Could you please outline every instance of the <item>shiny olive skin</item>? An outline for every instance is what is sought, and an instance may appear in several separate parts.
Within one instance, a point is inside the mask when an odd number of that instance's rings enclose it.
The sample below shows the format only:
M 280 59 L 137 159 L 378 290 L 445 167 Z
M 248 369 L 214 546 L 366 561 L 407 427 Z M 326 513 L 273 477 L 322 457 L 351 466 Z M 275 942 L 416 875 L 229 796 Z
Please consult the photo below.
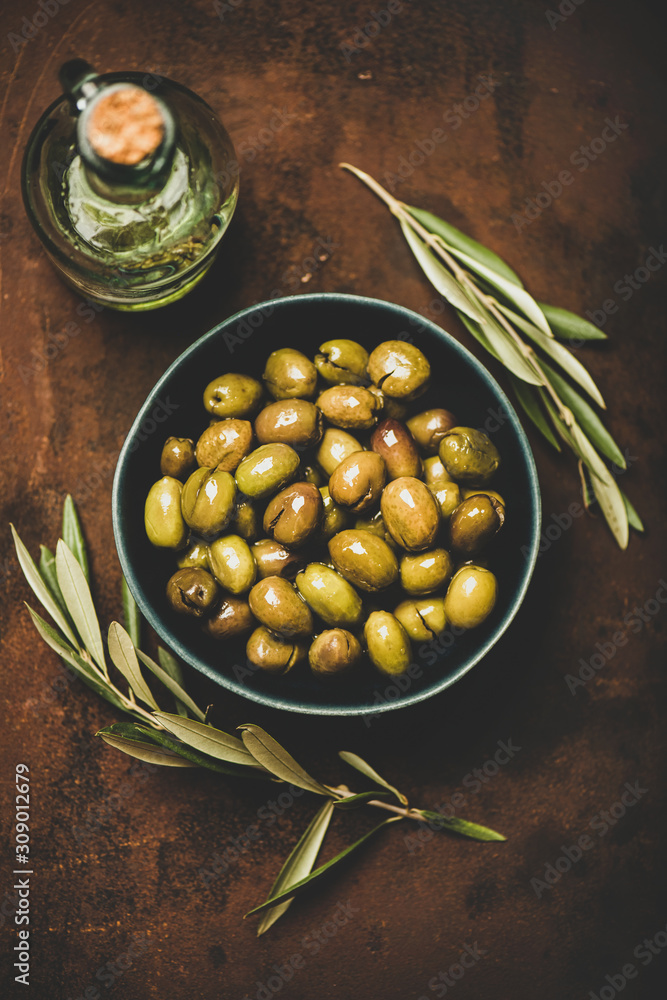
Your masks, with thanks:
M 424 478 L 427 484 L 444 481 L 453 481 L 451 477 L 440 460 L 439 456 L 431 456 L 424 461 Z
M 488 482 L 496 471 L 500 463 L 500 456 L 495 446 L 484 432 L 473 428 L 458 426 L 448 431 L 442 439 L 439 448 L 439 456 L 449 475 L 458 482 L 482 485 Z
M 389 675 L 400 675 L 406 671 L 411 662 L 412 654 L 410 640 L 406 631 L 397 618 L 389 612 L 383 611 L 377 611 L 370 614 L 364 627 L 364 637 L 369 657 L 376 668 L 382 673 Z
M 239 535 L 249 543 L 256 541 L 262 535 L 262 519 L 256 506 L 246 496 L 237 494 L 237 501 L 234 516 L 230 524 L 231 532 Z
M 316 534 L 324 513 L 324 508 L 321 493 L 315 485 L 305 482 L 297 482 L 283 489 L 269 502 L 264 515 L 263 524 L 264 532 L 275 540 L 284 545 L 298 547 L 304 544 Z
M 420 551 L 429 548 L 434 542 L 440 523 L 440 509 L 433 495 L 427 486 L 416 478 L 402 477 L 390 482 L 383 491 L 381 502 L 381 511 L 388 530 L 398 545 L 410 551 Z
M 365 388 L 360 386 L 346 386 L 342 385 L 329 387 L 317 398 L 317 405 L 329 422 L 335 426 L 343 429 L 358 430 L 369 429 L 376 424 L 380 407 L 375 396 Z
M 430 482 L 428 487 L 436 500 L 440 509 L 443 520 L 448 520 L 451 516 L 453 512 L 461 502 L 462 496 L 459 486 L 454 482 L 449 480 Z
M 272 576 L 281 576 L 289 580 L 293 580 L 298 572 L 305 566 L 302 556 L 286 548 L 281 544 L 271 539 L 261 539 L 252 546 L 252 550 L 258 569 L 258 577 L 262 579 Z
M 355 513 L 359 513 L 376 506 L 381 496 L 386 480 L 386 466 L 382 457 L 373 451 L 355 452 L 340 463 L 331 475 L 329 482 L 329 491 L 335 503 Z
M 252 450 L 253 430 L 250 421 L 233 418 L 229 418 L 215 421 L 204 431 L 198 440 L 195 451 L 197 463 L 201 466 L 217 468 L 223 471 L 234 472 L 241 461 Z
M 251 416 L 259 406 L 262 396 L 262 385 L 258 380 L 250 376 L 236 373 L 227 373 L 211 381 L 207 386 L 204 392 L 204 405 L 207 411 L 220 418 L 245 418 Z
M 444 436 L 457 422 L 455 417 L 450 411 L 440 408 L 434 408 L 420 413 L 414 416 L 407 421 L 408 428 L 423 452 L 430 456 L 437 455 L 440 442 Z
M 466 629 L 474 628 L 483 622 L 492 611 L 496 601 L 497 591 L 497 582 L 494 574 L 487 569 L 476 565 L 464 565 L 454 574 L 448 588 L 444 603 L 444 609 L 448 622 L 454 626 Z
M 450 541 L 453 548 L 459 553 L 470 556 L 474 555 L 484 548 L 503 526 L 505 518 L 505 507 L 497 501 L 495 497 L 483 493 L 471 495 L 461 502 L 451 515 L 449 526 Z
M 299 466 L 299 457 L 296 451 L 287 444 L 273 443 L 260 446 L 243 459 L 236 471 L 236 481 L 240 491 L 251 498 L 264 498 L 277 491 L 293 478 Z
M 173 610 L 180 614 L 186 615 L 198 618 L 203 618 L 213 610 L 219 593 L 218 585 L 212 575 L 202 568 L 188 568 L 178 570 L 169 580 L 167 584 L 167 598 Z
M 369 358 L 368 352 L 357 342 L 344 339 L 338 339 L 325 342 L 319 346 L 320 353 L 315 356 L 314 363 L 319 375 L 327 382 L 333 385 L 345 384 L 356 385 L 362 385 L 368 380 L 366 371 Z
M 355 520 L 354 529 L 369 531 L 382 539 L 393 547 L 395 544 L 392 537 L 387 530 L 381 511 L 379 510 L 374 513 L 363 517 L 359 517 Z
M 411 640 L 419 642 L 429 641 L 442 634 L 445 630 L 447 622 L 444 610 L 444 598 L 437 596 L 408 599 L 402 602 L 395 608 L 394 615 L 403 626 Z
M 232 475 L 227 472 L 200 466 L 188 479 L 183 488 L 181 499 L 181 507 L 184 520 L 193 531 L 204 537 L 211 537 L 221 533 L 227 526 L 231 520 L 235 510 L 236 494 L 236 484 Z
M 328 482 L 328 477 L 325 477 L 321 469 L 315 465 L 309 464 L 307 465 L 302 465 L 300 470 L 299 477 L 300 480 L 314 484 L 319 488 L 325 487 Z
M 196 541 L 191 543 L 187 549 L 181 554 L 177 560 L 177 565 L 179 569 L 192 568 L 201 568 L 209 570 L 208 555 L 208 545 L 204 542 Z
M 275 635 L 264 626 L 259 626 L 249 638 L 246 647 L 246 656 L 250 663 L 260 668 L 268 674 L 280 676 L 286 674 L 298 663 L 306 658 L 308 650 L 308 644 L 304 640 L 283 638 Z
M 255 628 L 256 622 L 251 612 L 247 601 L 241 598 L 229 595 L 224 597 L 213 615 L 205 622 L 203 627 L 205 632 L 212 637 L 219 640 L 227 639 L 242 635 Z
M 317 454 L 317 461 L 329 478 L 339 464 L 350 455 L 363 450 L 362 446 L 356 438 L 339 428 L 328 428 L 325 432 Z
M 445 549 L 439 548 L 416 554 L 409 554 L 402 557 L 399 568 L 401 584 L 406 593 L 415 596 L 420 596 L 430 594 L 444 587 L 452 573 L 453 565 L 451 557 Z
M 309 607 L 301 598 L 293 585 L 282 577 L 275 576 L 262 579 L 250 591 L 249 602 L 252 613 L 264 625 L 273 632 L 283 637 L 310 636 L 314 631 L 313 617 Z
M 323 435 L 323 419 L 321 411 L 315 404 L 304 399 L 297 398 L 285 400 L 278 400 L 265 407 L 255 419 L 255 434 L 260 444 L 279 442 L 286 443 L 297 449 L 302 449 L 318 444 Z
M 144 519 L 146 533 L 152 545 L 164 548 L 179 549 L 185 546 L 188 536 L 188 530 L 182 515 L 181 500 L 183 486 L 180 481 L 172 477 L 164 476 L 151 487 L 145 502 Z
M 196 466 L 195 454 L 193 441 L 188 438 L 180 438 L 171 436 L 166 440 L 161 453 L 160 469 L 163 476 L 169 476 L 181 480 L 187 478 Z
M 296 576 L 295 583 L 300 593 L 311 609 L 315 613 L 329 626 L 354 627 L 360 624 L 362 613 L 362 600 L 349 582 L 333 569 L 321 563 L 312 563 Z
M 336 570 L 350 582 L 364 591 L 371 592 L 382 590 L 396 582 L 399 574 L 398 561 L 395 554 L 385 541 L 369 531 L 349 529 L 334 536 L 328 543 L 329 554 Z
M 386 463 L 388 481 L 404 476 L 421 478 L 423 471 L 422 461 L 414 438 L 405 425 L 392 418 L 387 418 L 378 424 L 371 437 L 371 449 L 382 457 Z
M 346 675 L 358 665 L 362 657 L 362 648 L 357 638 L 344 628 L 334 628 L 325 631 L 316 636 L 310 647 L 308 655 L 309 663 L 313 674 L 319 678 L 326 679 L 335 679 Z
M 244 593 L 251 588 L 257 578 L 257 566 L 251 550 L 247 542 L 238 535 L 225 535 L 211 543 L 209 547 L 209 563 L 211 572 L 224 589 L 230 593 L 236 595 Z
M 328 486 L 322 486 L 319 491 L 322 498 L 323 506 L 323 518 L 320 526 L 319 537 L 325 541 L 327 541 L 337 533 L 345 529 L 348 525 L 348 515 L 345 509 L 336 504 L 330 494 Z
M 494 490 L 482 488 L 465 487 L 461 489 L 461 495 L 462 499 L 467 499 L 471 496 L 482 494 L 495 498 L 498 502 L 500 504 L 504 507 L 506 506 L 505 501 L 501 494 Z
M 374 349 L 369 358 L 368 372 L 372 382 L 378 386 L 385 395 L 407 401 L 413 400 L 423 393 L 428 386 L 430 378 L 430 364 L 424 355 L 416 346 L 403 341 L 394 340 L 383 342 Z
M 311 398 L 315 393 L 317 382 L 317 371 L 312 361 L 299 351 L 289 348 L 284 348 L 279 350 L 272 352 L 267 360 L 263 376 L 266 387 L 273 398 L 278 400 L 292 398 Z
M 402 421 L 406 418 L 409 408 L 408 404 L 385 394 L 376 384 L 370 383 L 366 387 L 376 398 L 378 402 L 378 412 L 381 412 L 385 418 L 391 418 Z

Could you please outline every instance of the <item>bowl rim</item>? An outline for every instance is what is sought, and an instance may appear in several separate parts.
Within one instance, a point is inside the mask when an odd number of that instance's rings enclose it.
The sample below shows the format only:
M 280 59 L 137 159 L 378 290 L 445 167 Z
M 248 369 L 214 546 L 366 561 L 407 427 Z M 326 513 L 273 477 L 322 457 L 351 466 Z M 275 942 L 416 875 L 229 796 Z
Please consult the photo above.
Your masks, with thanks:
M 536 464 L 527 436 L 509 399 L 486 366 L 455 338 L 440 326 L 409 308 L 387 300 L 347 293 L 331 292 L 316 292 L 290 295 L 255 303 L 221 321 L 191 344 L 173 361 L 148 393 L 127 434 L 117 460 L 112 489 L 112 522 L 115 543 L 123 574 L 142 615 L 161 638 L 165 635 L 165 628 L 144 596 L 126 551 L 121 530 L 123 489 L 125 483 L 127 459 L 132 450 L 135 438 L 161 390 L 185 359 L 219 336 L 221 330 L 269 307 L 273 310 L 297 303 L 322 304 L 333 301 L 384 309 L 402 314 L 408 323 L 413 318 L 440 338 L 471 367 L 499 400 L 516 435 L 526 464 L 530 488 L 532 534 L 529 555 L 525 562 L 522 582 L 503 619 L 480 647 L 453 672 L 426 690 L 402 693 L 400 698 L 377 705 L 316 705 L 285 700 L 278 694 L 252 690 L 230 677 L 222 675 L 185 647 L 178 637 L 167 630 L 164 640 L 182 660 L 219 685 L 246 699 L 274 709 L 310 715 L 333 716 L 359 716 L 374 715 L 411 706 L 440 694 L 459 680 L 481 661 L 511 625 L 523 601 L 533 574 L 539 550 L 541 522 L 541 499 Z

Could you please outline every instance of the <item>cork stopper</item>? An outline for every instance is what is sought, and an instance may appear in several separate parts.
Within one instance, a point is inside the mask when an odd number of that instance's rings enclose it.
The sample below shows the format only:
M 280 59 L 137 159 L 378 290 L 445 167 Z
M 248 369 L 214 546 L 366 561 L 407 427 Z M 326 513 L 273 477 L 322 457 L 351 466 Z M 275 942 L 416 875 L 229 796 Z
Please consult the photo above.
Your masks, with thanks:
M 140 87 L 126 85 L 100 97 L 91 109 L 86 128 L 88 140 L 94 151 L 99 157 L 116 164 L 130 167 L 139 164 L 157 151 L 164 138 L 165 126 L 160 107 L 156 99 Z

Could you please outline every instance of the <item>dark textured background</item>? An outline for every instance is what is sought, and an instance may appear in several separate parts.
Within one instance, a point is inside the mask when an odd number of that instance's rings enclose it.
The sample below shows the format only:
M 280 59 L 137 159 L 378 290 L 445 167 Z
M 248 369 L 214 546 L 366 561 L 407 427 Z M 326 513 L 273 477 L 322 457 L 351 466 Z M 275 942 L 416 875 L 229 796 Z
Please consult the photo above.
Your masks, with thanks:
M 573 696 L 563 679 L 622 628 L 624 616 L 654 596 L 664 575 L 664 271 L 658 272 L 626 301 L 612 287 L 664 240 L 665 95 L 662 32 L 650 6 L 587 0 L 552 31 L 542 3 L 408 2 L 372 43 L 346 61 L 341 45 L 384 4 L 241 1 L 218 17 L 209 2 L 68 2 L 16 53 L 8 37 L 39 10 L 36 0 L 4 3 L 1 24 L 2 285 L 0 526 L 13 519 L 31 549 L 56 540 L 64 493 L 79 494 L 102 620 L 119 616 L 119 574 L 109 516 L 114 457 L 148 388 L 183 348 L 217 321 L 279 289 L 348 291 L 383 297 L 422 311 L 438 300 L 416 268 L 387 210 L 336 164 L 347 158 L 382 179 L 476 87 L 479 74 L 493 74 L 501 86 L 419 167 L 398 189 L 399 196 L 440 213 L 507 257 L 536 296 L 583 312 L 614 298 L 619 310 L 606 322 L 610 342 L 580 350 L 609 403 L 609 426 L 632 458 L 624 485 L 650 528 L 621 554 L 599 518 L 581 517 L 543 553 L 524 610 L 495 653 L 454 689 L 425 706 L 363 724 L 272 714 L 190 680 L 201 701 L 214 700 L 226 727 L 249 719 L 264 724 L 324 780 L 344 780 L 336 749 L 360 751 L 422 806 L 441 806 L 458 790 L 467 797 L 462 814 L 506 831 L 506 845 L 480 845 L 439 835 L 411 854 L 396 826 L 259 941 L 243 913 L 259 901 L 315 806 L 304 795 L 211 885 L 202 885 L 197 871 L 255 820 L 267 793 L 202 774 L 138 774 L 129 760 L 93 738 L 114 713 L 77 682 L 54 691 L 59 662 L 37 639 L 21 602 L 30 596 L 1 527 L 2 838 L 11 840 L 12 764 L 27 760 L 33 777 L 32 987 L 34 998 L 115 997 L 266 997 L 260 986 L 297 952 L 306 960 L 287 985 L 274 978 L 268 988 L 290 998 L 371 997 L 404 1000 L 446 995 L 428 982 L 455 963 L 466 943 L 486 953 L 447 993 L 461 1000 L 589 998 L 630 961 L 641 970 L 622 997 L 658 998 L 667 977 L 667 955 L 656 956 L 646 969 L 632 953 L 639 942 L 665 929 L 664 635 L 667 612 L 661 609 Z M 49 363 L 38 363 L 51 335 L 76 316 L 77 297 L 56 278 L 22 211 L 18 167 L 30 129 L 57 92 L 56 69 L 77 54 L 104 70 L 145 69 L 173 77 L 196 90 L 219 112 L 242 152 L 280 110 L 293 117 L 253 158 L 241 155 L 241 201 L 220 259 L 206 283 L 175 308 L 135 317 L 105 311 Z M 616 115 L 630 127 L 532 224 L 518 233 L 510 218 Z M 542 482 L 545 525 L 579 499 L 576 468 L 530 432 Z M 592 832 L 595 847 L 538 900 L 529 882 L 583 833 Z M 648 791 L 603 838 L 588 825 L 635 780 Z M 475 795 L 462 782 L 509 738 L 522 750 Z M 316 955 L 305 942 L 348 900 L 353 915 Z M 372 821 L 361 813 L 338 818 L 325 852 L 334 853 Z M 306 282 L 303 262 L 320 236 L 336 242 L 334 253 Z M 145 935 L 127 972 L 97 970 L 127 953 L 134 935 Z M 446 308 L 437 319 L 477 353 L 468 336 Z M 10 995 L 22 995 L 7 964 L 3 969 Z M 2 869 L 1 896 L 12 884 L 8 860 Z M 3 923 L 3 961 L 15 941 Z

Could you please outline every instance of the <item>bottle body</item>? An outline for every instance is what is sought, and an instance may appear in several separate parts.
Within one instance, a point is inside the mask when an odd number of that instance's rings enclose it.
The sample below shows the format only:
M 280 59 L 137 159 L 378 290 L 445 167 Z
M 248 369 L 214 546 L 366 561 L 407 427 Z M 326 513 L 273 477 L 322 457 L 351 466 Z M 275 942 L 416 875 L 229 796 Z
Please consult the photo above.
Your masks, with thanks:
M 183 86 L 161 78 L 152 92 L 168 107 L 174 122 L 173 152 L 158 178 L 153 178 L 149 184 L 119 183 L 96 174 L 81 152 L 77 138 L 77 110 L 67 95 L 60 98 L 42 116 L 29 141 L 23 165 L 23 195 L 28 214 L 51 260 L 68 283 L 87 298 L 115 309 L 134 311 L 149 309 L 173 302 L 192 288 L 209 269 L 235 208 L 238 195 L 238 173 L 233 146 L 226 131 L 207 104 Z M 112 73 L 95 78 L 102 89 L 119 82 L 141 86 L 145 73 Z

